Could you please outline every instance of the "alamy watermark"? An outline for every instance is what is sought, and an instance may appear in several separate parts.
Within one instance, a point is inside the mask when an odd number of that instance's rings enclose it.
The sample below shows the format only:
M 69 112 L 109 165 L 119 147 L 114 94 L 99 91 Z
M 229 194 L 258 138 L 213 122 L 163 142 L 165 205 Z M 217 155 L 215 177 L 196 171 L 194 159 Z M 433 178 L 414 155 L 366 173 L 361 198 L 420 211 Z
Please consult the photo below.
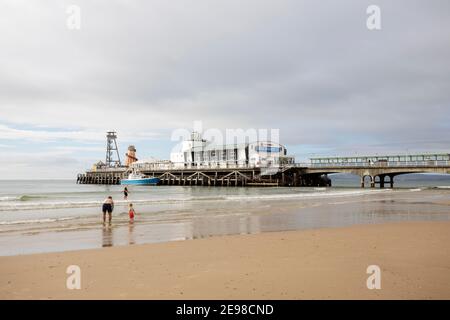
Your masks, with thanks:
M 69 5 L 66 9 L 66 14 L 68 15 L 66 21 L 66 25 L 69 30 L 80 30 L 81 28 L 81 8 L 77 5 Z
M 239 128 L 225 128 L 225 135 L 223 131 L 217 128 L 209 128 L 204 130 L 202 121 L 194 121 L 192 130 L 185 128 L 179 128 L 172 131 L 171 137 L 171 141 L 180 141 L 180 143 L 173 148 L 171 152 L 175 152 L 181 149 L 181 145 L 182 141 L 191 139 L 192 132 L 198 133 L 202 139 L 206 140 L 209 144 L 218 146 L 236 144 L 240 144 L 260 141 L 271 142 L 279 144 L 279 129 L 271 128 L 272 129 L 262 128 L 249 128 L 245 129 Z
M 366 273 L 371 275 L 367 278 L 366 285 L 369 290 L 377 289 L 381 289 L 381 270 L 379 266 L 377 265 L 369 265 L 366 270 Z
M 66 272 L 69 276 L 66 281 L 66 285 L 67 289 L 72 290 L 77 289 L 77 290 L 81 289 L 81 268 L 77 265 L 71 265 L 67 267 Z
M 381 10 L 379 6 L 375 5 L 369 5 L 366 10 L 366 12 L 368 16 L 366 22 L 366 28 L 372 31 L 375 30 L 381 30 Z
M 277 172 L 280 166 L 280 159 L 285 156 L 283 153 L 285 149 L 280 143 L 279 129 L 273 128 L 269 129 L 265 128 L 226 128 L 224 131 L 217 128 L 212 128 L 204 129 L 202 121 L 194 121 L 193 129 L 183 128 L 179 128 L 172 131 L 171 140 L 177 142 L 171 151 L 171 160 L 175 163 L 189 162 L 198 167 L 203 165 L 210 166 L 230 165 L 245 166 L 251 164 L 270 170 L 264 173 L 273 173 Z

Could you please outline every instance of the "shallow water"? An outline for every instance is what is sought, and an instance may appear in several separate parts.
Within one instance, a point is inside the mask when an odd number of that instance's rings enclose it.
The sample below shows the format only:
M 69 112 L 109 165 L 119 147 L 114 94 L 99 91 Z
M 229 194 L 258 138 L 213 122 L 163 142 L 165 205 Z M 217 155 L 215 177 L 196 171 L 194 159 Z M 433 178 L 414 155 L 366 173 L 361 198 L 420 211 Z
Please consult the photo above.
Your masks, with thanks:
M 435 189 L 423 188 L 420 183 L 397 189 L 364 189 L 349 187 L 317 188 L 241 188 L 161 186 L 146 187 L 142 186 L 131 187 L 128 201 L 122 199 L 122 186 L 75 185 L 72 181 L 30 181 L 0 182 L 0 255 L 9 255 L 69 250 L 201 238 L 218 235 L 257 233 L 261 232 L 342 226 L 393 221 L 430 220 L 450 220 L 450 192 L 443 180 L 437 182 L 443 188 Z M 111 194 L 116 202 L 112 225 L 102 226 L 100 207 L 103 199 Z M 138 215 L 134 224 L 129 224 L 126 209 L 128 203 L 133 202 Z

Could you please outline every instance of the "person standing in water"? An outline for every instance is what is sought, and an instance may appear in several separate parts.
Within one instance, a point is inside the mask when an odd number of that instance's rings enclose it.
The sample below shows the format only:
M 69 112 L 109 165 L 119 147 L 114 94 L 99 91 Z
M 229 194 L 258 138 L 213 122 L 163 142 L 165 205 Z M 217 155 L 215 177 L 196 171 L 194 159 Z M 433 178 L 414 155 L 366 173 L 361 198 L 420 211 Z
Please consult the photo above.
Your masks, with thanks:
M 126 186 L 123 191 L 124 195 L 124 200 L 128 200 L 127 199 L 129 192 Z
M 114 202 L 111 196 L 108 196 L 103 203 L 102 209 L 103 213 L 103 223 L 107 222 L 106 221 L 106 213 L 108 213 L 109 217 L 109 223 L 111 223 L 112 217 L 112 213 L 114 206 Z

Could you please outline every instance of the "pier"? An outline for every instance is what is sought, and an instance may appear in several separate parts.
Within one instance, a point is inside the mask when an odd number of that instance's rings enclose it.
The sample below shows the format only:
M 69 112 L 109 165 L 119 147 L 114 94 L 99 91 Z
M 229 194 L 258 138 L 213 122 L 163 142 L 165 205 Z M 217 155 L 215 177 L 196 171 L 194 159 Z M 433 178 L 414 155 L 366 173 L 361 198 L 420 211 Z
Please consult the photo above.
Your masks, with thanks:
M 230 167 L 228 168 L 201 168 L 169 169 L 149 170 L 143 169 L 139 171 L 145 174 L 156 177 L 160 179 L 159 185 L 203 186 L 223 186 L 221 187 L 239 186 L 330 186 L 329 180 L 321 174 L 313 174 L 303 175 L 305 168 L 297 167 L 287 167 L 283 172 L 279 172 L 272 174 L 264 174 L 264 169 L 253 167 Z M 121 179 L 126 178 L 132 169 L 124 168 L 116 168 L 107 170 L 90 170 L 83 174 L 78 174 L 77 179 L 77 184 L 96 184 L 115 185 L 120 184 Z
M 136 149 L 133 145 L 129 146 L 124 166 L 121 162 L 116 140 L 117 136 L 116 132 L 110 130 L 107 134 L 107 146 L 105 162 L 100 161 L 94 165 L 92 169 L 77 175 L 77 184 L 96 184 L 117 185 L 131 173 L 136 172 L 158 178 L 161 185 L 226 187 L 251 186 L 312 186 L 316 187 L 331 186 L 331 181 L 327 175 L 339 173 L 352 174 L 360 177 L 360 185 L 363 189 L 366 185 L 365 180 L 369 179 L 368 186 L 384 188 L 385 186 L 394 187 L 394 177 L 402 174 L 419 173 L 427 173 L 450 174 L 450 153 L 388 155 L 310 158 L 308 163 L 296 163 L 294 157 L 288 155 L 285 147 L 277 143 L 265 141 L 242 144 L 211 146 L 203 139 L 199 133 L 193 132 L 190 139 L 183 141 L 183 150 L 171 154 L 171 160 L 138 161 L 136 157 Z
M 116 185 L 120 184 L 121 179 L 123 179 L 127 177 L 128 168 L 124 167 L 120 167 L 118 168 L 114 168 L 99 170 L 89 170 L 85 173 L 81 173 L 77 175 L 77 184 L 97 184 L 112 185 Z
M 351 157 L 334 157 L 314 158 L 310 159 L 311 162 L 305 172 L 308 174 L 319 174 L 346 173 L 356 175 L 360 177 L 360 184 L 363 189 L 365 186 L 365 180 L 368 176 L 370 187 L 378 186 L 383 189 L 387 185 L 393 189 L 394 184 L 394 177 L 402 174 L 423 173 L 450 174 L 450 154 L 415 154 L 413 155 L 366 156 L 364 157 L 359 156 Z
M 228 186 L 299 186 L 315 185 L 316 186 L 325 186 L 329 185 L 329 180 L 324 178 L 322 174 L 315 174 L 307 176 L 301 175 L 304 168 L 298 167 L 290 167 L 272 174 L 266 174 L 264 169 L 253 167 L 236 167 L 222 168 L 218 169 L 197 167 L 196 168 L 157 170 L 143 170 L 142 172 L 159 178 L 162 185 L 182 185 L 219 186 L 223 187 Z
M 331 186 L 331 182 L 327 175 L 337 173 L 353 174 L 360 177 L 362 187 L 366 186 L 365 180 L 369 177 L 369 186 L 373 188 L 377 186 L 381 188 L 387 186 L 394 187 L 394 177 L 402 174 L 417 173 L 427 173 L 450 174 L 450 162 L 448 154 L 415 155 L 415 161 L 405 157 L 414 157 L 412 156 L 398 156 L 402 159 L 388 161 L 383 159 L 376 160 L 377 157 L 370 157 L 370 161 L 364 158 L 313 158 L 310 163 L 300 163 L 288 164 L 269 170 L 263 168 L 239 166 L 230 166 L 226 168 L 214 168 L 202 166 L 191 166 L 184 168 L 173 168 L 169 165 L 165 168 L 155 169 L 143 166 L 139 169 L 142 173 L 159 178 L 161 185 L 204 186 Z M 124 167 L 101 170 L 90 170 L 83 174 L 78 175 L 77 183 L 84 184 L 120 184 L 120 180 L 126 177 L 131 169 Z

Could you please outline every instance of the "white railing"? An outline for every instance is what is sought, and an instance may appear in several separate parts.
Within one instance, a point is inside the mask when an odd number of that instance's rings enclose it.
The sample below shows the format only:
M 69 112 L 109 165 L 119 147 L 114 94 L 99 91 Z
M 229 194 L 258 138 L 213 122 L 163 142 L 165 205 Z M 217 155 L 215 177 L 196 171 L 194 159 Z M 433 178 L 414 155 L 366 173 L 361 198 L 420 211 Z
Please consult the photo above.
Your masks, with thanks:
M 127 170 L 146 171 L 177 170 L 219 170 L 228 169 L 232 170 L 247 169 L 277 169 L 283 172 L 291 168 L 346 168 L 363 167 L 367 168 L 374 167 L 378 168 L 383 167 L 450 167 L 450 161 L 446 160 L 429 160 L 427 161 L 402 161 L 380 162 L 351 162 L 329 163 L 308 163 L 274 164 L 268 166 L 260 165 L 238 164 L 231 163 L 216 165 L 190 165 L 182 166 L 168 163 L 160 164 L 144 163 L 127 168 L 104 168 L 93 170 L 89 170 L 86 172 L 108 173 L 112 173 L 120 171 L 126 172 Z
M 428 160 L 426 161 L 404 161 L 382 162 L 350 162 L 344 163 L 346 162 L 336 163 L 309 163 L 306 167 L 312 168 L 335 167 L 443 167 L 450 166 L 450 161 L 446 160 Z
M 307 167 L 310 165 L 306 163 L 280 164 L 272 164 L 267 166 L 261 165 L 238 164 L 228 163 L 230 164 L 210 165 L 184 165 L 186 166 L 171 164 L 161 164 L 143 163 L 138 165 L 133 165 L 132 168 L 138 171 L 150 171 L 173 170 L 218 170 L 229 169 L 233 170 L 246 169 L 283 169 L 297 167 Z
M 245 169 L 258 168 L 258 166 L 253 165 L 239 164 L 205 165 L 187 165 L 183 166 L 171 164 L 158 165 L 154 165 L 149 163 L 150 164 L 141 164 L 137 166 L 133 166 L 136 170 L 145 171 L 149 171 L 172 170 L 208 170 L 233 169 Z

